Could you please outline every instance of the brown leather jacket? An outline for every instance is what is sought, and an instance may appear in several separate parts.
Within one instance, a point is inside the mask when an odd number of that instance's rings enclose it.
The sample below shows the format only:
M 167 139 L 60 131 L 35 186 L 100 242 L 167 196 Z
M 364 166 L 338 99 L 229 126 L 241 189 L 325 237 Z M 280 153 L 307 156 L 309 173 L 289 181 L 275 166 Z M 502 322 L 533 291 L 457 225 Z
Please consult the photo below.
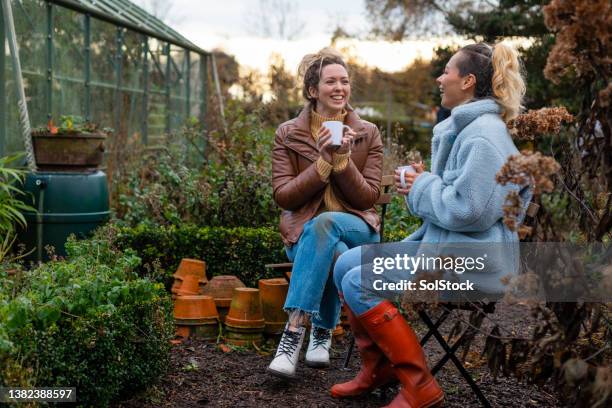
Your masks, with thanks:
M 306 105 L 298 117 L 281 124 L 277 129 L 273 151 L 272 171 L 273 175 L 273 196 L 275 201 L 282 209 L 280 224 L 280 230 L 284 244 L 290 246 L 297 242 L 303 230 L 304 224 L 315 216 L 322 203 L 326 182 L 322 181 L 314 163 L 320 156 L 310 131 L 310 106 Z M 349 163 L 346 169 L 340 173 L 332 173 L 329 178 L 334 194 L 343 204 L 347 211 L 360 217 L 378 232 L 381 220 L 373 206 L 379 198 L 383 159 L 383 146 L 378 128 L 372 123 L 363 120 L 348 106 L 348 113 L 344 122 L 356 132 Z

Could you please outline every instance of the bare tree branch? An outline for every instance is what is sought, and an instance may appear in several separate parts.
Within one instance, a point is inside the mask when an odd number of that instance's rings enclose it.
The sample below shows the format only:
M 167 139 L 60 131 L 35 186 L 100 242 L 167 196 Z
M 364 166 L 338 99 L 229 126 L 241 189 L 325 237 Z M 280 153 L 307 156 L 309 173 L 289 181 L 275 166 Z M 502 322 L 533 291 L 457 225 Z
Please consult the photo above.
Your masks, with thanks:
M 306 26 L 306 22 L 300 17 L 300 12 L 297 1 L 293 0 L 259 0 L 259 6 L 254 13 L 250 10 L 245 14 L 246 30 L 249 34 L 266 38 L 273 38 L 285 40 L 294 40 L 302 35 Z

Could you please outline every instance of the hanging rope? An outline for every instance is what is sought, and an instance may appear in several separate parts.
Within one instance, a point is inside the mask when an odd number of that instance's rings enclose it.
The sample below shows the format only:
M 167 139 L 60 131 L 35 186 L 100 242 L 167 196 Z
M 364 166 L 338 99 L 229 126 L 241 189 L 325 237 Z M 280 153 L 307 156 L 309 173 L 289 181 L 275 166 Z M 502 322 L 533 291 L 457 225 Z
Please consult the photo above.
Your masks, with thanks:
M 36 165 L 31 136 L 31 128 L 23 80 L 16 37 L 16 34 L 10 0 L 2 0 L 2 5 L 4 21 L 7 31 L 7 37 L 11 54 L 18 101 L 19 118 L 20 128 L 26 154 L 26 160 L 28 168 L 32 171 L 36 170 Z

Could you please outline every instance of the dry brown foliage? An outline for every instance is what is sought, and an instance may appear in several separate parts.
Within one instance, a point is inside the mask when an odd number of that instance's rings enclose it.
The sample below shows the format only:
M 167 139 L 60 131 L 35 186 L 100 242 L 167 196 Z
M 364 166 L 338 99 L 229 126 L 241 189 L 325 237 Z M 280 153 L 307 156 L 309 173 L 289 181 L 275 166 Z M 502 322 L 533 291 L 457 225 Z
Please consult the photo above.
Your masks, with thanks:
M 581 78 L 593 78 L 601 75 L 600 69 L 607 66 L 608 78 L 612 68 L 612 57 L 610 53 L 612 46 L 612 6 L 610 0 L 591 0 L 587 1 L 575 0 L 552 0 L 544 9 L 545 23 L 550 30 L 557 33 L 556 42 L 549 56 L 545 70 L 545 76 L 554 83 L 559 83 L 561 78 L 571 73 Z
M 537 110 L 532 110 L 520 115 L 509 123 L 508 127 L 512 136 L 520 140 L 534 140 L 537 136 L 545 134 L 558 134 L 561 128 L 562 122 L 568 123 L 573 122 L 574 118 L 565 107 L 556 107 L 554 108 L 544 108 Z
M 534 186 L 534 194 L 538 195 L 544 192 L 551 192 L 554 187 L 554 183 L 550 180 L 550 176 L 558 172 L 561 166 L 551 157 L 545 156 L 538 152 L 523 150 L 520 155 L 512 155 L 496 175 L 497 182 L 503 185 L 509 183 L 513 183 L 519 185 L 525 185 L 530 184 Z
M 546 24 L 556 36 L 556 42 L 547 60 L 544 76 L 556 83 L 568 78 L 573 82 L 576 94 L 583 100 L 575 118 L 575 124 L 561 132 L 564 123 L 574 122 L 574 118 L 563 108 L 549 108 L 526 112 L 509 125 L 514 138 L 550 152 L 553 157 L 547 157 L 538 152 L 525 151 L 510 158 L 497 175 L 498 182 L 534 186 L 534 198 L 541 206 L 532 228 L 519 227 L 517 220 L 522 204 L 517 193 L 510 194 L 504 207 L 504 222 L 523 238 L 533 230 L 532 241 L 559 241 L 584 243 L 611 242 L 612 236 L 612 122 L 612 2 L 608 0 L 552 0 L 544 9 Z M 487 339 L 488 361 L 492 369 L 512 366 L 511 370 L 518 378 L 526 374 L 531 381 L 542 384 L 552 379 L 559 390 L 563 390 L 568 403 L 580 407 L 609 406 L 612 399 L 612 369 L 610 365 L 612 337 L 611 311 L 609 304 L 571 302 L 551 303 L 531 305 L 537 323 L 530 339 L 512 339 L 509 343 L 491 333 Z M 566 272 L 562 266 L 549 271 L 536 270 L 537 280 L 550 286 Z M 601 270 L 601 285 L 607 286 L 612 279 L 612 268 Z M 553 260 L 542 252 L 537 252 L 541 256 Z M 511 346 L 509 354 L 504 354 L 507 346 Z

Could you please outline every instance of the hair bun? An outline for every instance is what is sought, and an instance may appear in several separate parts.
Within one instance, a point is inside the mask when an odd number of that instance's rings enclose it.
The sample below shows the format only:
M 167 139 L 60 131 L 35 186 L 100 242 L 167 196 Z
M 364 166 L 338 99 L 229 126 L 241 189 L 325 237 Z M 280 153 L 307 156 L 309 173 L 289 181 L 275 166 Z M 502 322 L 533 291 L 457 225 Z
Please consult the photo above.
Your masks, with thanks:
M 303 77 L 306 71 L 312 66 L 318 63 L 321 64 L 325 58 L 336 59 L 342 60 L 343 58 L 341 54 L 338 51 L 331 47 L 325 47 L 317 52 L 305 55 L 298 66 L 298 77 Z

